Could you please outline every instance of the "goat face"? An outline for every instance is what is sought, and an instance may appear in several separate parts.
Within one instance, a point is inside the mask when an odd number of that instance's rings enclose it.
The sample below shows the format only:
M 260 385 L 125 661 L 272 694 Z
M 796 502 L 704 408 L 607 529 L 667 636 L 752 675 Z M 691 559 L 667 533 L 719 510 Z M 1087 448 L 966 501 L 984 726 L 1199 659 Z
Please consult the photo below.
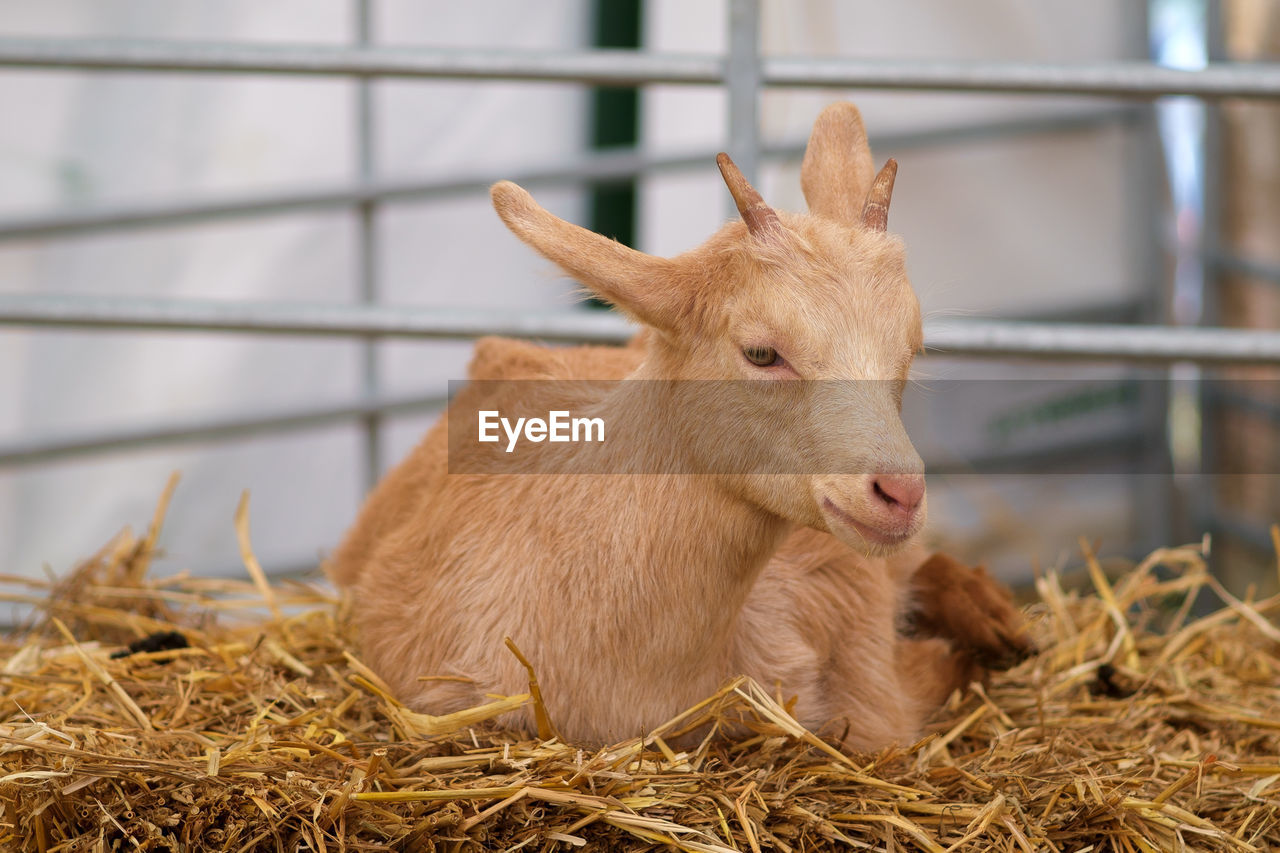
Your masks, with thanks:
M 684 356 L 685 364 L 713 365 L 709 374 L 741 380 L 714 384 L 718 394 L 733 399 L 718 407 L 734 419 L 716 434 L 730 438 L 707 449 L 712 453 L 735 453 L 738 469 L 754 465 L 758 474 L 743 473 L 739 481 L 757 502 L 788 518 L 831 533 L 863 553 L 881 553 L 907 541 L 921 528 L 925 515 L 923 464 L 905 433 L 899 412 L 911 360 L 922 344 L 920 308 L 905 274 L 902 244 L 896 237 L 816 217 L 784 215 L 766 243 L 755 239 L 739 241 L 734 289 L 717 312 L 714 333 L 683 337 L 696 342 Z M 734 470 L 731 459 L 705 465 L 708 470 Z
M 899 419 L 901 398 L 911 360 L 922 344 L 919 304 L 906 277 L 902 244 L 885 230 L 896 165 L 892 161 L 876 176 L 860 115 L 850 103 L 825 109 L 816 122 L 801 171 L 809 211 L 807 215 L 778 213 L 769 208 L 724 154 L 718 162 L 743 219 L 725 226 L 699 248 L 670 259 L 651 257 L 562 221 L 541 209 L 522 189 L 504 181 L 493 188 L 496 209 L 513 232 L 597 294 L 655 330 L 637 378 L 673 380 L 669 407 L 654 407 L 667 435 L 682 445 L 696 470 L 720 474 L 742 497 L 780 516 L 830 533 L 863 553 L 884 553 L 908 541 L 922 526 L 925 512 L 923 466 Z

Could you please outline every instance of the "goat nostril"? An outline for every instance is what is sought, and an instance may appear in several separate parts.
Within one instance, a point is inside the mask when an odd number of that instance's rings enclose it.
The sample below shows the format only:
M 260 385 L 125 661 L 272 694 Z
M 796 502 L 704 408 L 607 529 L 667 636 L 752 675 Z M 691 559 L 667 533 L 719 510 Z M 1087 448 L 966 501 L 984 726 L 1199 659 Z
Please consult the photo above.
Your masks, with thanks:
M 873 493 L 884 503 L 892 508 L 910 511 L 915 509 L 922 501 L 925 489 L 924 478 L 918 475 L 884 475 L 872 480 Z

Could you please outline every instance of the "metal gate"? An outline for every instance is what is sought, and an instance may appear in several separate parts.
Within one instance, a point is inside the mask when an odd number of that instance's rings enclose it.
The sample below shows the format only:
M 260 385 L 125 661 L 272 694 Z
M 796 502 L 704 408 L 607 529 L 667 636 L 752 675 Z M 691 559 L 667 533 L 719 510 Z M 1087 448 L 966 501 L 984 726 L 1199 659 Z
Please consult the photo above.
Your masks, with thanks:
M 711 162 L 707 157 L 655 157 L 632 151 L 591 155 L 511 174 L 471 173 L 435 181 L 389 181 L 376 178 L 373 159 L 371 80 L 387 78 L 516 81 L 642 86 L 655 83 L 724 87 L 728 95 L 728 148 L 749 178 L 764 158 L 794 156 L 796 151 L 762 148 L 758 110 L 760 91 L 772 87 L 1096 96 L 1124 101 L 1147 101 L 1169 95 L 1187 95 L 1212 104 L 1224 98 L 1280 100 L 1280 66 L 1211 64 L 1200 70 L 1182 71 L 1143 61 L 1051 66 L 1024 63 L 876 61 L 761 56 L 759 0 L 730 0 L 725 55 L 670 55 L 630 51 L 524 52 L 388 47 L 371 44 L 371 0 L 357 0 L 357 42 L 345 47 L 0 38 L 0 68 L 338 77 L 358 81 L 357 139 L 361 178 L 354 183 L 300 191 L 67 210 L 0 221 L 0 240 L 43 238 L 189 222 L 323 209 L 351 209 L 359 215 L 359 304 L 343 305 L 151 299 L 34 293 L 0 294 L 0 325 L 27 328 L 204 330 L 230 333 L 343 337 L 364 340 L 364 394 L 344 403 L 147 425 L 132 429 L 50 437 L 31 436 L 0 447 L 0 467 L 35 464 L 72 456 L 168 442 L 217 439 L 359 419 L 365 431 L 367 483 L 382 469 L 376 437 L 383 417 L 437 402 L 434 397 L 397 397 L 379 391 L 373 342 L 391 338 L 462 339 L 491 333 L 556 341 L 620 341 L 629 331 L 614 315 L 579 312 L 511 313 L 489 308 L 471 310 L 406 308 L 379 303 L 375 218 L 379 208 L 399 201 L 481 191 L 499 177 L 532 184 L 616 179 Z M 1194 327 L 1008 322 L 955 321 L 926 325 L 926 347 L 955 355 L 1199 365 L 1280 365 L 1280 332 Z M 1239 270 L 1280 282 L 1280 271 L 1256 260 L 1226 254 L 1210 230 L 1201 259 L 1210 281 L 1222 271 Z M 1027 122 L 1002 122 L 990 126 L 956 128 L 941 139 L 1026 132 Z M 1060 124 L 1115 119 L 1116 111 L 1054 120 Z M 1218 153 L 1211 148 L 1209 187 Z M 906 146 L 922 140 L 907 137 L 894 141 Z

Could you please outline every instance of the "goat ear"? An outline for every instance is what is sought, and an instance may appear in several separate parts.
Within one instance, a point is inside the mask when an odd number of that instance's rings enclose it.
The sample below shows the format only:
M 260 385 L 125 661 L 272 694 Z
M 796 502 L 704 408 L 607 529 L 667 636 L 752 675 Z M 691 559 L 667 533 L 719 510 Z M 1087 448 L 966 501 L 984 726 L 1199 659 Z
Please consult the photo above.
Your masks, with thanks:
M 491 198 L 497 213 L 509 229 L 523 242 L 557 265 L 599 297 L 643 322 L 661 329 L 670 329 L 681 313 L 674 262 L 645 254 L 606 237 L 560 219 L 539 206 L 528 192 L 512 182 L 502 181 L 491 187 Z
M 861 224 L 863 208 L 876 173 L 860 112 L 852 103 L 843 102 L 829 105 L 817 117 L 804 156 L 801 173 L 801 186 L 811 213 L 854 228 Z

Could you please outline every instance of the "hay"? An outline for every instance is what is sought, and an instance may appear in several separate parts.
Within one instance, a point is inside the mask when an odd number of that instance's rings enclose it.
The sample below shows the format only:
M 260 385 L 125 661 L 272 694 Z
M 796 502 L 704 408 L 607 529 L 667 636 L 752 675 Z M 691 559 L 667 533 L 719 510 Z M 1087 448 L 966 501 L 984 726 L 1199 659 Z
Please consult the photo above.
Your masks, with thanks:
M 1097 594 L 1066 593 L 1053 573 L 1039 580 L 1032 615 L 1042 654 L 950 703 L 921 743 L 849 759 L 792 720 L 772 692 L 742 678 L 650 735 L 595 751 L 500 731 L 485 722 L 531 697 L 497 697 L 482 707 L 446 716 L 418 714 L 400 705 L 357 656 L 336 602 L 320 588 L 294 583 L 268 586 L 258 570 L 245 582 L 146 577 L 164 504 L 146 537 L 122 534 L 66 580 L 15 598 L 41 604 L 41 622 L 0 644 L 0 848 L 19 850 L 543 850 L 572 848 L 791 851 L 848 846 L 874 850 L 1262 851 L 1280 848 L 1280 651 L 1269 615 L 1280 607 L 1280 597 L 1253 603 L 1232 598 L 1220 611 L 1192 619 L 1191 595 L 1213 585 L 1198 547 L 1159 550 L 1112 585 L 1087 547 L 1084 557 Z M 713 736 L 687 752 L 668 745 L 678 732 L 733 721 L 749 733 L 734 740 Z M 123 646 L 155 632 L 177 630 L 191 645 L 111 658 Z M 237 526 L 250 567 L 247 516 L 242 508 Z

